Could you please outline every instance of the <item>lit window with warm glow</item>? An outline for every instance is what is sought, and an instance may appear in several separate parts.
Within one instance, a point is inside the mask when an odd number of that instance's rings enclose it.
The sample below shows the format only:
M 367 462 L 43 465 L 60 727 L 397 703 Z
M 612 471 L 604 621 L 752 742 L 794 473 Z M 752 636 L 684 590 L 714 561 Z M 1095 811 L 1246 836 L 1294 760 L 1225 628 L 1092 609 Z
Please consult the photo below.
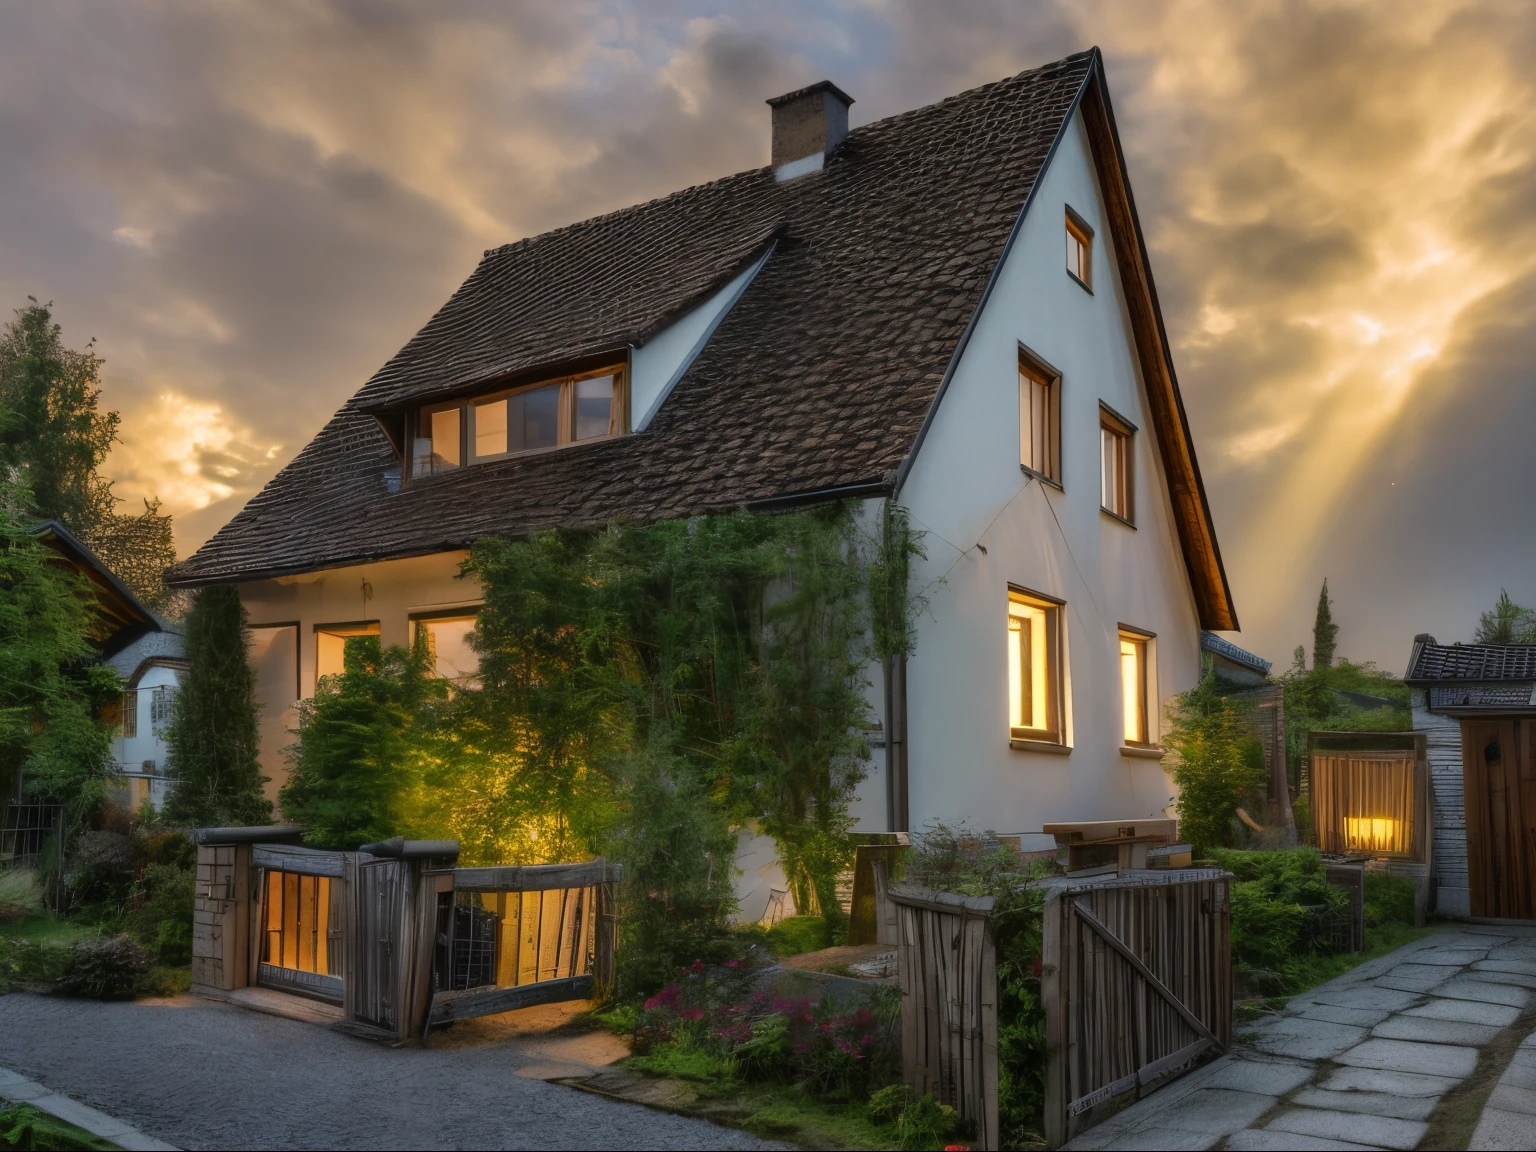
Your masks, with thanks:
M 1345 816 L 1344 821 L 1345 845 L 1347 851 L 1406 854 L 1409 848 L 1405 836 L 1406 823 L 1395 819 L 1375 817 L 1355 817 Z
M 380 626 L 378 621 L 357 622 L 316 625 L 314 629 L 316 644 L 316 684 L 326 676 L 340 675 L 345 669 L 346 642 L 352 638 L 366 636 L 380 636 Z
M 1101 406 L 1101 507 L 1107 512 L 1128 524 L 1134 524 L 1134 466 L 1133 448 L 1135 427 Z
M 479 655 L 469 643 L 477 621 L 477 616 L 471 612 L 450 613 L 414 616 L 412 620 L 417 635 L 425 640 L 434 671 L 439 676 L 462 688 L 478 688 Z
M 1060 483 L 1060 376 L 1023 354 L 1021 349 L 1019 361 L 1019 394 L 1020 458 L 1022 466 L 1030 472 L 1056 483 Z
M 1010 735 L 1017 739 L 1063 743 L 1060 719 L 1061 682 L 1060 603 L 1017 591 L 1011 591 L 1008 608 L 1008 674 Z
M 417 414 L 417 434 L 413 441 L 412 474 L 419 477 L 450 471 L 466 463 L 472 464 L 621 434 L 627 431 L 627 393 L 625 369 L 614 367 L 511 389 L 503 388 L 458 402 L 424 408 Z
M 1123 741 L 1128 746 L 1148 746 L 1154 743 L 1150 720 L 1150 701 L 1155 698 L 1151 657 L 1151 635 L 1123 629 L 1119 633 L 1120 674 L 1122 691 Z
M 1084 287 L 1091 291 L 1092 279 L 1092 250 L 1093 230 L 1082 217 L 1067 206 L 1065 221 L 1066 247 L 1066 267 L 1070 275 Z

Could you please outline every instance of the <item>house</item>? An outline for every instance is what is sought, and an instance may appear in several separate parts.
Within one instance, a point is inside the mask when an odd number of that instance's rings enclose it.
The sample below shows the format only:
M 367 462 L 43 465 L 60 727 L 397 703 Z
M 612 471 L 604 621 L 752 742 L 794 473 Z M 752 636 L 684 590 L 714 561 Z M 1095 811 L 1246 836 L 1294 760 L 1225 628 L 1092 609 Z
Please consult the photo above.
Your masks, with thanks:
M 1425 736 L 1432 806 L 1432 862 L 1437 908 L 1450 915 L 1536 920 L 1536 730 L 1536 645 L 1440 644 L 1431 635 L 1416 635 L 1404 681 L 1410 686 L 1414 731 Z
M 184 637 L 166 625 L 159 630 L 146 633 L 102 662 L 117 670 L 125 685 L 113 751 L 125 784 L 120 800 L 136 812 L 146 800 L 158 809 L 166 802 L 172 783 L 166 774 L 168 749 L 164 734 L 170 720 L 172 703 L 191 664 L 186 657 Z
M 906 508 L 927 552 L 910 579 L 925 601 L 912 658 L 870 668 L 871 702 L 880 722 L 877 754 L 853 808 L 861 831 L 901 831 L 937 818 L 1038 836 L 1044 822 L 1161 815 L 1172 793 L 1158 737 L 1162 702 L 1199 678 L 1202 630 L 1237 626 L 1112 112 L 1101 55 L 1096 49 L 852 130 L 847 125 L 852 98 L 827 81 L 769 100 L 770 164 L 489 251 L 445 305 L 220 532 L 168 576 L 175 586 L 237 583 L 251 616 L 264 711 L 263 764 L 275 796 L 294 703 L 339 666 L 346 636 L 374 634 L 395 645 L 426 629 L 445 675 L 472 674 L 477 588 L 456 577 L 475 539 L 547 526 L 598 527 L 621 515 L 636 521 L 854 499 L 872 523 L 892 504 Z
M 178 672 L 185 669 L 179 637 L 114 574 L 88 546 L 57 521 L 45 521 L 32 529 L 32 535 L 53 553 L 53 562 L 85 579 L 93 592 L 95 603 L 89 638 L 101 662 L 113 667 L 129 681 L 130 691 L 123 699 L 140 703 L 133 690 L 148 690 L 143 700 L 146 739 L 130 739 L 122 727 L 113 742 L 113 752 L 125 779 L 115 798 L 136 808 L 146 797 L 158 805 L 164 799 L 164 745 L 159 741 L 156 717 L 166 714 L 170 692 L 176 690 Z M 18 772 L 0 778 L 0 862 L 32 858 L 52 833 L 57 806 L 26 795 L 25 782 Z M 122 720 L 118 712 L 109 708 L 102 720 L 116 724 Z M 156 766 L 152 771 L 146 762 L 153 760 Z

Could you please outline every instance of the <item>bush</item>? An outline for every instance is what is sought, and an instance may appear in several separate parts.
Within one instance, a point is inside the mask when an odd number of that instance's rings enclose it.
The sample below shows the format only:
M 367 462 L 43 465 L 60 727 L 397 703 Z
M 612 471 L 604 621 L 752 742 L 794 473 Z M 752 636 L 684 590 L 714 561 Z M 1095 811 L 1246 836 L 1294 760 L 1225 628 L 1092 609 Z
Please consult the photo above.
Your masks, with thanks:
M 768 941 L 776 956 L 785 957 L 823 950 L 831 946 L 831 924 L 821 916 L 795 916 L 784 919 L 767 931 Z
M 930 1094 L 915 1100 L 902 1110 L 897 1120 L 897 1144 L 900 1149 L 924 1149 L 941 1142 L 955 1131 L 956 1123 L 956 1112 L 951 1106 L 936 1102 Z
M 188 965 L 191 959 L 193 910 L 195 899 L 195 869 L 169 863 L 152 863 L 145 868 L 137 889 L 142 902 L 129 918 L 129 926 L 134 936 L 154 953 L 160 963 L 172 966 Z
M 67 882 L 74 899 L 79 904 L 118 907 L 128 901 L 140 858 L 139 847 L 131 835 L 113 831 L 87 831 L 75 839 L 70 871 Z
M 903 1111 L 915 1101 L 915 1095 L 910 1086 L 904 1083 L 896 1083 L 881 1089 L 872 1094 L 867 1107 L 867 1115 L 871 1123 L 882 1126 L 895 1123 Z
M 142 948 L 126 934 L 110 937 L 95 937 L 80 941 L 66 951 L 55 990 L 60 993 L 105 999 L 124 997 L 132 994 L 138 981 L 150 971 L 150 961 Z
M 1394 877 L 1381 872 L 1366 872 L 1365 877 L 1364 910 L 1367 928 L 1373 928 L 1392 923 L 1412 924 L 1414 920 L 1415 904 L 1415 887 L 1413 881 L 1403 877 Z

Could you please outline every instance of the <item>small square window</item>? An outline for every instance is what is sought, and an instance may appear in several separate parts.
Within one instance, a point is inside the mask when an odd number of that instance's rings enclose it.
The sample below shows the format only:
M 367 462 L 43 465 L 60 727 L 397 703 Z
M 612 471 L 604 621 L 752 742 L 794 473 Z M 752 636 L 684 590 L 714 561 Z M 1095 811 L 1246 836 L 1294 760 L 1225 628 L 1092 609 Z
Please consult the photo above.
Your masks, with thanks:
M 1081 216 L 1068 205 L 1065 218 L 1066 246 L 1066 269 L 1085 289 L 1092 290 L 1092 252 L 1093 230 Z
M 1031 472 L 1055 483 L 1060 483 L 1060 376 L 1021 351 L 1019 362 L 1019 393 L 1020 459 L 1022 466 Z
M 1123 740 L 1127 746 L 1150 746 L 1153 740 L 1150 718 L 1150 703 L 1155 697 L 1150 656 L 1151 650 L 1151 635 L 1123 628 L 1119 632 L 1120 665 L 1122 688 Z
M 1134 524 L 1134 462 L 1133 447 L 1134 427 L 1101 406 L 1101 505 L 1103 509 L 1128 524 Z
M 1058 743 L 1064 743 L 1061 720 L 1061 680 L 1060 603 L 1023 592 L 1010 590 L 1007 627 L 1008 651 L 1009 724 L 1011 738 Z

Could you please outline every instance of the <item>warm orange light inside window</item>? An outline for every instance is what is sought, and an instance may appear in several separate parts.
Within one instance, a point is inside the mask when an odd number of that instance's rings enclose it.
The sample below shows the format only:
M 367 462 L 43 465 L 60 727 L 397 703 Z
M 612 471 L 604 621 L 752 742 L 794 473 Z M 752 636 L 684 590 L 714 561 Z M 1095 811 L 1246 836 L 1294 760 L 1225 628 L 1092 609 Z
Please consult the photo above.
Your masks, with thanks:
M 1405 852 L 1409 849 L 1405 839 L 1406 829 L 1404 822 L 1395 819 L 1368 817 L 1344 817 L 1346 851 L 1384 852 Z
M 1145 696 L 1145 642 L 1132 639 L 1122 636 L 1120 640 L 1120 655 L 1123 713 L 1123 737 L 1126 743 L 1145 743 L 1147 739 Z

